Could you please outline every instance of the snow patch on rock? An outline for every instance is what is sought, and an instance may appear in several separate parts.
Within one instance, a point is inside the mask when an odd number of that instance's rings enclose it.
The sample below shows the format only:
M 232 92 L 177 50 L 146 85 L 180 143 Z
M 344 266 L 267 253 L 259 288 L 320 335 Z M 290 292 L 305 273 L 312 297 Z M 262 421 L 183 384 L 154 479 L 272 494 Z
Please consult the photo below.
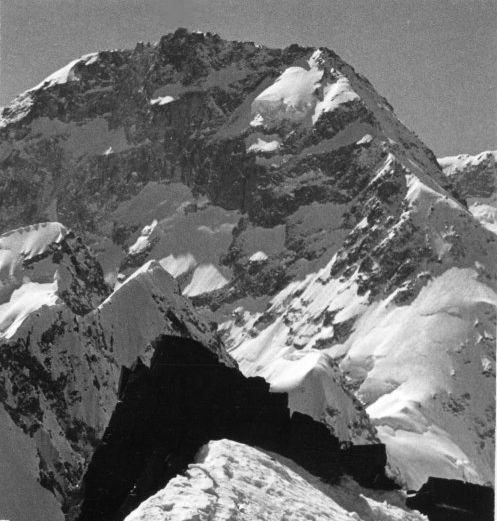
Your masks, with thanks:
M 349 80 L 344 76 L 340 74 L 334 83 L 323 85 L 323 99 L 316 103 L 314 112 L 312 119 L 313 125 L 318 120 L 323 113 L 331 112 L 345 103 L 358 100 L 361 98 L 352 90 Z
M 163 96 L 161 97 L 155 98 L 150 100 L 150 104 L 153 105 L 157 105 L 162 106 L 170 103 L 174 101 L 176 99 L 172 96 Z
M 189 297 L 192 297 L 217 290 L 225 286 L 229 282 L 213 264 L 204 264 L 197 267 L 194 271 L 191 282 L 183 289 L 183 294 Z
M 86 65 L 90 65 L 95 62 L 98 56 L 98 53 L 90 53 L 70 62 L 65 66 L 50 75 L 37 85 L 29 90 L 28 92 L 35 91 L 42 88 L 45 89 L 57 84 L 63 84 L 68 82 L 77 80 L 78 79 L 74 71 L 77 64 Z

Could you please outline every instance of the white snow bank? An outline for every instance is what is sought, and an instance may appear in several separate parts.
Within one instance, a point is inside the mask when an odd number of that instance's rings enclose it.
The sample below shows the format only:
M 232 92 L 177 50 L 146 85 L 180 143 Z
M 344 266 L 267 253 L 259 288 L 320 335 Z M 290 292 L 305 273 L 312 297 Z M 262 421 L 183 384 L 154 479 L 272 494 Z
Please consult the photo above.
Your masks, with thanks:
M 201 294 L 210 292 L 221 288 L 229 282 L 213 264 L 204 264 L 197 267 L 194 272 L 192 279 L 188 285 L 183 289 L 183 294 L 189 297 L 193 297 Z
M 155 218 L 152 223 L 142 228 L 141 234 L 132 246 L 129 247 L 128 252 L 130 254 L 135 255 L 141 252 L 147 248 L 150 244 L 150 237 L 152 233 L 156 227 L 158 222 Z
M 356 144 L 360 145 L 367 144 L 372 142 L 373 138 L 370 134 L 366 134 L 359 140 L 358 140 Z
M 158 105 L 160 106 L 168 104 L 174 101 L 176 99 L 172 96 L 163 96 L 161 97 L 155 98 L 150 100 L 150 104 L 153 105 Z
M 313 109 L 317 100 L 315 92 L 323 75 L 323 71 L 315 67 L 308 69 L 301 67 L 289 67 L 283 72 L 275 82 L 256 97 L 252 104 L 252 114 L 255 116 L 260 116 L 265 123 L 270 122 L 276 122 L 284 119 L 299 120 L 306 118 Z
M 29 90 L 29 92 L 42 88 L 47 88 L 57 84 L 63 84 L 71 81 L 75 81 L 77 78 L 74 73 L 75 66 L 79 64 L 88 65 L 94 63 L 98 56 L 98 53 L 92 53 L 82 56 L 82 57 L 72 61 L 46 78 L 37 85 Z
M 9 324 L 19 325 L 26 315 L 20 307 L 26 306 L 33 310 L 52 299 L 47 296 L 50 291 L 45 283 L 52 283 L 57 266 L 49 257 L 42 262 L 37 262 L 27 270 L 24 267 L 23 263 L 45 253 L 51 246 L 60 242 L 67 235 L 67 229 L 60 224 L 55 222 L 38 224 L 14 230 L 0 236 L 0 304 L 5 304 L 2 313 L 3 317 L 1 330 L 4 334 Z M 33 282 L 32 286 L 27 286 L 19 293 L 13 295 L 13 291 L 18 289 L 27 282 Z M 24 295 L 24 291 L 33 292 L 34 299 L 31 303 L 29 294 Z M 39 286 L 34 285 L 35 282 L 43 284 Z
M 469 205 L 469 209 L 472 215 L 487 229 L 497 234 L 497 207 L 492 205 L 481 203 L 474 203 Z
M 475 429 L 475 425 L 493 425 L 495 421 L 494 405 L 495 379 L 482 378 L 481 356 L 495 351 L 495 324 L 488 312 L 497 305 L 497 294 L 480 281 L 476 270 L 452 268 L 424 287 L 412 305 L 396 307 L 390 298 L 370 308 L 356 323 L 354 332 L 346 343 L 347 354 L 341 363 L 342 368 L 352 380 L 360 384 L 358 395 L 369 406 L 367 410 L 377 428 L 380 438 L 386 444 L 390 463 L 400 471 L 408 487 L 418 489 L 429 475 L 484 483 L 493 480 L 493 441 L 484 434 L 484 430 Z
M 32 313 L 44 305 L 55 305 L 58 299 L 57 294 L 57 282 L 45 284 L 41 284 L 32 282 L 24 283 L 20 288 L 14 290 L 9 301 L 0 305 L 0 338 L 8 339 L 13 335 L 25 319 Z
M 51 244 L 60 242 L 67 234 L 67 230 L 62 224 L 54 222 L 47 222 L 16 229 L 8 232 L 0 236 L 0 274 L 13 270 L 14 266 L 18 263 L 44 253 Z
M 247 152 L 274 152 L 280 148 L 280 142 L 276 140 L 268 141 L 258 138 L 257 142 L 256 142 L 249 146 Z
M 336 82 L 324 86 L 323 91 L 323 99 L 316 104 L 312 119 L 313 125 L 317 121 L 322 114 L 327 112 L 331 112 L 343 104 L 351 101 L 360 100 L 359 96 L 352 89 L 349 80 L 344 76 L 340 75 Z
M 228 440 L 218 440 L 205 445 L 196 457 L 196 462 L 189 466 L 185 476 L 178 476 L 170 481 L 167 486 L 141 504 L 125 521 L 185 521 L 189 520 L 204 521 L 214 520 L 219 521 L 331 521 L 426 521 L 424 516 L 356 494 L 353 501 L 354 491 L 338 490 L 339 501 L 351 509 L 346 509 L 333 499 L 335 494 L 333 487 L 317 487 L 303 477 L 309 475 L 295 465 L 287 466 L 280 459 L 260 450 Z
M 249 257 L 249 261 L 252 262 L 262 262 L 268 259 L 268 255 L 265 252 L 261 251 L 257 251 Z
M 158 261 L 164 268 L 167 272 L 175 278 L 193 269 L 197 264 L 197 262 L 194 256 L 190 254 L 183 255 L 170 255 Z
M 348 78 L 331 67 L 330 72 L 334 81 L 327 80 L 321 83 L 324 75 L 324 64 L 319 49 L 311 57 L 308 61 L 308 67 L 294 66 L 288 68 L 279 76 L 275 82 L 258 95 L 252 103 L 251 112 L 253 117 L 250 126 L 255 127 L 278 122 L 283 120 L 300 121 L 314 125 L 323 113 L 333 111 L 345 103 L 361 99 L 353 89 Z
M 495 163 L 497 160 L 497 150 L 492 151 L 485 151 L 476 155 L 462 154 L 455 156 L 449 156 L 441 158 L 436 159 L 446 175 L 453 175 L 471 166 L 475 166 L 485 161 L 489 161 Z

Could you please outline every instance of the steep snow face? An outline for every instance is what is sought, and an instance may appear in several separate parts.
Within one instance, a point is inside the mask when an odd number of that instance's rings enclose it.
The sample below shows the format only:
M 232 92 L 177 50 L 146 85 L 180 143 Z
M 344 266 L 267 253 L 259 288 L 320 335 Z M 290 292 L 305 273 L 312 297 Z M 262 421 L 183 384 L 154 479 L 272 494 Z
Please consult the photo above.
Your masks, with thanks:
M 235 365 L 207 323 L 197 315 L 189 302 L 181 294 L 177 283 L 155 260 L 147 263 L 129 277 L 111 294 L 103 279 L 102 270 L 80 240 L 55 222 L 8 233 L 1 237 L 3 266 L 2 277 L 3 288 L 14 288 L 0 305 L 0 408 L 5 418 L 0 435 L 2 474 L 0 478 L 0 500 L 1 514 L 16 519 L 62 519 L 61 508 L 72 509 L 72 497 L 95 447 L 103 433 L 116 404 L 122 366 L 130 367 L 139 358 L 147 365 L 152 353 L 150 343 L 161 333 L 192 338 L 201 342 L 229 366 Z M 20 504 L 19 490 L 26 490 L 25 503 Z M 9 449 L 12 443 L 16 444 L 16 450 Z
M 345 374 L 348 385 L 366 407 L 381 440 L 386 444 L 392 469 L 407 486 L 417 488 L 431 475 L 462 479 L 482 483 L 493 482 L 495 405 L 495 339 L 497 302 L 495 260 L 497 253 L 493 236 L 478 225 L 459 203 L 422 183 L 418 178 L 409 173 L 405 178 L 404 209 L 397 223 L 385 230 L 376 247 L 367 251 L 369 269 L 350 254 L 355 250 L 350 245 L 346 248 L 348 277 L 336 272 L 342 250 L 323 269 L 289 285 L 269 301 L 264 311 L 235 310 L 233 317 L 222 324 L 233 355 L 245 373 L 263 375 L 276 389 L 289 391 L 291 405 L 331 424 L 337 433 L 354 430 L 336 389 L 332 388 L 334 364 L 339 368 L 335 374 Z M 376 275 L 393 255 L 401 257 L 406 247 L 412 262 L 416 241 L 431 252 L 404 282 L 392 287 L 389 280 Z M 354 234 L 371 233 L 366 221 L 358 221 Z M 374 299 L 371 294 L 386 282 L 386 296 Z M 360 287 L 370 278 L 376 278 L 377 284 Z M 383 177 L 387 171 L 381 169 L 372 182 Z
M 427 519 L 422 515 L 362 494 L 358 486 L 342 487 L 319 486 L 314 477 L 315 484 L 309 481 L 314 478 L 293 464 L 291 469 L 285 462 L 257 449 L 227 439 L 208 443 L 197 455 L 196 462 L 190 465 L 184 476 L 179 476 L 170 481 L 166 487 L 144 502 L 132 513 L 124 521 L 161 521 L 167 519 L 171 521 L 193 519 L 204 521 L 211 519 L 222 521 L 238 520 L 243 521 L 261 520 L 274 521 L 278 520 L 297 521 L 304 519 L 311 521 L 351 521 L 422 521 Z M 394 494 L 385 499 L 398 500 Z
M 13 121 L 11 120 L 17 120 L 29 114 L 30 109 L 34 103 L 33 97 L 40 91 L 58 85 L 62 85 L 68 82 L 74 81 L 78 79 L 78 75 L 75 68 L 90 65 L 97 59 L 98 53 L 93 53 L 82 56 L 81 58 L 72 61 L 65 66 L 50 75 L 37 85 L 22 94 L 8 106 L 4 113 L 3 109 L 0 113 L 0 129 Z
M 57 300 L 57 288 L 55 283 L 50 283 L 42 284 L 34 282 L 28 282 L 23 284 L 17 289 L 13 291 L 8 302 L 0 303 L 0 337 L 7 339 L 11 337 L 27 317 L 35 311 L 43 306 L 50 306 L 56 304 Z
M 0 293 L 2 301 L 8 292 L 23 282 L 23 276 L 27 275 L 23 272 L 24 268 L 29 265 L 31 260 L 39 256 L 43 256 L 52 246 L 59 244 L 67 234 L 67 229 L 58 223 L 43 223 L 34 226 L 21 228 L 6 233 L 0 236 Z M 40 282 L 47 282 L 53 273 L 48 267 L 48 272 L 44 273 L 32 273 L 30 279 Z
M 263 124 L 269 125 L 285 119 L 298 121 L 306 118 L 315 106 L 317 99 L 314 92 L 318 87 L 324 71 L 315 66 L 307 69 L 303 67 L 288 67 L 273 84 L 256 97 L 252 104 L 252 114 Z
M 266 315 L 279 317 L 252 340 L 244 340 L 245 332 L 238 332 L 239 346 L 231 351 L 246 374 L 263 374 L 276 388 L 290 391 L 290 404 L 299 410 L 305 410 L 330 422 L 345 420 L 347 408 L 336 398 L 341 395 L 332 386 L 331 369 L 335 358 L 360 398 L 378 431 L 378 436 L 387 446 L 391 468 L 409 487 L 418 488 L 430 474 L 484 483 L 493 481 L 495 368 L 495 334 L 497 295 L 486 283 L 486 276 L 477 269 L 451 269 L 429 283 L 410 306 L 397 306 L 393 295 L 380 303 L 369 305 L 366 298 L 358 298 L 350 283 L 338 283 L 328 276 L 329 266 L 312 280 L 294 286 L 274 300 Z M 247 324 L 247 329 L 254 328 L 257 319 Z
M 495 383 L 495 311 L 497 304 L 497 294 L 484 283 L 484 277 L 474 269 L 460 270 L 453 268 L 429 283 L 409 307 L 394 307 L 390 298 L 368 310 L 356 324 L 356 329 L 342 349 L 347 353 L 340 365 L 354 385 L 359 385 L 357 394 L 368 407 L 367 411 L 377 428 L 380 439 L 387 445 L 391 465 L 411 488 L 419 488 L 429 474 L 481 483 L 492 483 L 494 466 L 493 426 L 495 421 L 494 403 Z
M 466 199 L 470 211 L 476 219 L 492 232 L 497 233 L 497 151 L 486 151 L 474 156 L 465 154 L 441 158 L 438 161 L 444 172 L 452 181 L 460 195 Z
M 76 313 L 82 313 L 97 305 L 108 294 L 108 289 L 101 278 L 101 270 L 82 243 L 60 223 L 42 223 L 12 231 L 0 236 L 0 337 L 10 338 L 28 315 L 44 305 L 51 305 L 63 301 Z
M 81 66 L 89 65 L 95 62 L 98 56 L 98 53 L 92 53 L 83 56 L 80 58 L 72 61 L 68 64 L 46 78 L 36 86 L 29 90 L 31 91 L 35 91 L 41 88 L 46 89 L 56 85 L 58 85 L 73 81 L 77 78 L 75 71 L 76 65 L 83 65 Z
M 58 246 L 67 234 L 67 230 L 58 223 L 44 223 L 30 227 L 22 228 L 7 233 L 0 236 L 0 337 L 10 338 L 28 315 L 44 305 L 54 305 L 57 300 L 57 285 L 54 281 L 55 266 L 51 263 L 34 262 L 35 259 L 43 257 L 51 249 Z M 34 269 L 36 265 L 40 269 Z
M 343 104 L 355 101 L 360 99 L 359 97 L 351 88 L 349 80 L 344 75 L 338 75 L 336 82 L 331 84 L 325 84 L 323 87 L 323 99 L 316 104 L 315 111 L 312 118 L 313 123 L 316 123 L 322 115 L 328 112 L 331 112 Z

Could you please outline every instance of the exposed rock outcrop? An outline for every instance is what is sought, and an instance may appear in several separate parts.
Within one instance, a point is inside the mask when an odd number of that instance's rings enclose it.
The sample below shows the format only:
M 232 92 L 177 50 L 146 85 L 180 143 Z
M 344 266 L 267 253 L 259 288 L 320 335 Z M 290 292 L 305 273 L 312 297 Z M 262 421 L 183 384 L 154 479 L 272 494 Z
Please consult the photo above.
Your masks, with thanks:
M 494 492 L 492 488 L 459 481 L 430 477 L 417 493 L 407 499 L 407 506 L 417 510 L 427 515 L 430 521 L 494 521 Z
M 191 340 L 169 336 L 162 336 L 154 342 L 154 352 L 149 369 L 138 360 L 131 371 L 125 371 L 121 383 L 120 398 L 101 443 L 94 455 L 83 481 L 83 502 L 79 521 L 120 521 L 143 501 L 163 487 L 177 474 L 184 471 L 202 445 L 211 440 L 226 438 L 275 452 L 287 457 L 328 483 L 337 483 L 344 472 L 350 472 L 361 485 L 385 489 L 395 488 L 395 484 L 385 475 L 386 453 L 383 445 L 370 445 L 342 450 L 338 439 L 332 435 L 325 425 L 299 413 L 290 414 L 286 394 L 270 393 L 268 384 L 261 378 L 246 378 L 236 369 L 226 367 L 199 343 Z

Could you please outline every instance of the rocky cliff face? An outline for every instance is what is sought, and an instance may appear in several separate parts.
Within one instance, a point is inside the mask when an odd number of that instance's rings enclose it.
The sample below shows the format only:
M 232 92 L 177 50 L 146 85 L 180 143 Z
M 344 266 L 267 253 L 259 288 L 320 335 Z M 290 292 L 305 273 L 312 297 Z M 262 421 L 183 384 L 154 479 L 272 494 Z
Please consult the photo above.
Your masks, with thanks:
M 416 495 L 407 499 L 407 505 L 427 515 L 430 521 L 474 521 L 478 520 L 487 521 L 494 519 L 494 494 L 492 488 L 457 481 L 437 478 L 431 478 L 423 486 Z
M 225 438 L 279 453 L 293 461 L 328 483 L 336 484 L 345 471 L 352 474 L 359 483 L 372 488 L 392 489 L 396 486 L 385 474 L 386 455 L 384 445 L 367 445 L 362 447 L 360 456 L 361 464 L 355 466 L 353 449 L 341 449 L 339 442 L 324 425 L 296 412 L 290 418 L 286 394 L 270 393 L 268 384 L 261 378 L 246 378 L 237 369 L 227 367 L 202 345 L 195 341 L 162 335 L 153 343 L 154 353 L 149 369 L 139 361 L 122 379 L 120 400 L 111 418 L 101 444 L 96 451 L 83 481 L 83 499 L 79 521 L 121 520 L 142 502 L 163 487 L 173 478 L 186 469 L 202 446 L 209 441 Z
M 465 205 L 466 193 L 445 176 L 430 150 L 397 119 L 391 107 L 362 76 L 330 50 L 292 46 L 280 51 L 249 43 L 227 42 L 217 36 L 179 30 L 153 45 L 138 45 L 134 50 L 106 51 L 80 58 L 12 102 L 3 112 L 0 133 L 0 222 L 5 229 L 41 220 L 59 220 L 82 234 L 102 264 L 105 283 L 115 288 L 116 297 L 151 271 L 167 270 L 203 316 L 203 335 L 215 321 L 228 349 L 246 376 L 263 376 L 275 391 L 288 392 L 290 408 L 325 422 L 340 441 L 362 443 L 385 442 L 391 469 L 410 487 L 417 488 L 431 475 L 484 483 L 493 481 L 497 238 L 474 218 Z M 153 311 L 136 320 L 133 296 L 128 296 L 115 314 L 114 345 L 126 344 L 126 365 L 130 368 L 145 337 L 149 340 L 176 321 L 163 318 L 165 306 L 154 296 Z M 130 320 L 141 333 L 135 343 L 117 334 Z M 138 276 L 119 286 L 137 268 Z
M 199 340 L 229 367 L 236 365 L 209 326 L 196 315 L 190 303 L 181 296 L 176 283 L 157 263 L 147 263 L 112 293 L 104 281 L 101 267 L 80 240 L 58 223 L 46 223 L 16 230 L 0 237 L 0 412 L 2 419 L 0 430 L 0 465 L 2 472 L 0 483 L 0 512 L 4 517 L 21 520 L 62 519 L 62 513 L 69 511 L 74 491 L 78 489 L 89 460 L 105 429 L 118 400 L 118 385 L 122 368 L 131 366 L 138 356 L 147 365 L 153 352 L 150 343 L 161 332 Z

